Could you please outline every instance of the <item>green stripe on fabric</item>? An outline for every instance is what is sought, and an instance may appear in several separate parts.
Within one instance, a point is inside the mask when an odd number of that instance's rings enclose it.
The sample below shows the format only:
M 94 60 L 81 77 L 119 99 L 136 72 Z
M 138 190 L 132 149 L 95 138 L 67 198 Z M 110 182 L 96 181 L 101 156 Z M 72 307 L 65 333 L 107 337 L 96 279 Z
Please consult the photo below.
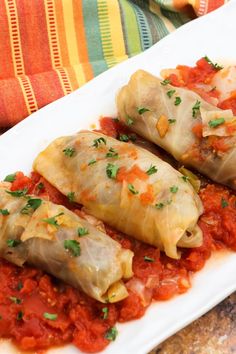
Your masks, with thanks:
M 152 38 L 150 30 L 146 17 L 140 7 L 134 3 L 132 5 L 135 12 L 136 17 L 139 28 L 141 41 L 142 49 L 142 50 L 146 50 L 147 49 L 153 44 L 152 42 Z
M 93 69 L 94 76 L 95 76 L 108 69 L 108 67 L 105 60 L 100 58 L 103 58 L 102 41 L 101 43 L 100 30 L 98 20 L 97 1 L 93 1 L 83 0 L 83 15 L 85 27 L 86 39 L 88 50 L 89 59 Z
M 126 40 L 125 41 L 126 48 L 126 52 L 129 57 L 137 54 L 141 52 L 141 48 L 140 35 L 134 10 L 131 4 L 126 0 L 120 0 L 119 4 L 120 4 L 123 31 L 125 35 Z
M 149 5 L 149 0 L 144 0 L 146 1 L 140 0 L 133 0 L 134 4 L 138 10 L 139 14 L 141 13 L 145 19 L 146 25 L 149 31 L 150 35 L 150 41 L 146 49 L 148 48 L 162 38 L 166 36 L 169 32 L 164 23 L 161 17 L 160 17 L 156 14 L 150 12 Z M 145 36 L 145 31 L 143 34 L 144 38 Z M 142 31 L 142 26 L 141 29 Z
M 103 55 L 108 67 L 110 67 L 116 64 L 114 57 L 112 42 L 110 30 L 110 26 L 108 14 L 107 1 L 105 0 L 99 0 L 97 1 L 98 7 L 98 14 L 99 24 L 101 36 L 103 52 Z
M 183 13 L 179 13 L 171 11 L 166 10 L 162 8 L 161 7 L 161 11 L 162 15 L 163 15 L 170 20 L 175 27 L 176 28 L 177 28 L 186 23 L 190 21 L 191 19 L 191 18 L 187 16 L 187 15 Z

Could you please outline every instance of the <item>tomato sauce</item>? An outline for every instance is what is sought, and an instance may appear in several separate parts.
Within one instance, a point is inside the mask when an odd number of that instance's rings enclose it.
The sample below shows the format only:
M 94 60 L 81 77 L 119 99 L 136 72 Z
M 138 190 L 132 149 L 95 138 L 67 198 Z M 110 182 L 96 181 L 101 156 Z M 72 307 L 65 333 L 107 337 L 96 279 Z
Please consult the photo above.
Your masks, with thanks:
M 169 80 L 172 85 L 178 87 L 183 87 L 196 92 L 198 94 L 206 101 L 224 110 L 231 109 L 234 115 L 236 115 L 236 92 L 232 92 L 230 97 L 219 103 L 220 92 L 212 85 L 212 79 L 217 72 L 223 68 L 217 64 L 212 63 L 208 57 L 203 57 L 197 61 L 195 66 L 193 67 L 182 65 L 178 65 L 170 75 L 165 77 L 165 79 Z M 193 132 L 200 141 L 204 141 L 204 145 L 203 149 L 208 149 L 220 155 L 226 152 L 232 148 L 232 142 L 228 141 L 228 137 L 221 137 L 217 136 L 205 137 L 203 140 L 202 133 L 202 124 L 198 123 L 192 128 Z M 234 121 L 232 124 L 227 124 L 227 128 L 228 133 L 233 135 L 236 129 Z M 192 158 L 201 159 L 201 154 L 194 156 L 195 152 L 199 151 L 199 145 L 197 148 L 190 152 Z
M 201 269 L 213 251 L 221 249 L 230 249 L 236 251 L 236 196 L 230 189 L 213 184 L 209 184 L 200 190 L 200 197 L 204 206 L 204 214 L 200 217 L 199 224 L 203 232 L 203 243 L 201 247 L 190 249 L 181 249 L 181 257 L 178 261 L 171 259 L 157 249 L 129 237 L 105 225 L 107 234 L 121 244 L 123 248 L 131 249 L 134 253 L 133 266 L 134 276 L 125 283 L 130 294 L 126 299 L 116 304 L 103 304 L 90 298 L 79 290 L 75 289 L 40 270 L 27 265 L 21 268 L 0 259 L 0 337 L 10 338 L 23 350 L 40 350 L 68 343 L 72 343 L 82 351 L 91 353 L 101 351 L 110 343 L 111 339 L 107 334 L 115 327 L 116 322 L 125 322 L 142 317 L 153 300 L 163 301 L 185 292 L 191 287 L 191 275 Z M 58 204 L 62 204 L 76 212 L 82 207 L 78 204 L 72 203 L 41 176 L 33 172 L 29 178 L 18 172 L 15 180 L 12 184 L 11 189 L 16 190 L 27 188 L 29 193 L 40 196 Z M 101 123 L 101 131 L 116 138 L 126 134 L 128 140 L 134 141 L 135 136 L 117 121 L 110 118 L 102 118 Z M 139 170 L 135 169 L 134 173 L 142 176 Z
M 196 92 L 198 94 L 205 100 L 211 103 L 212 98 L 219 98 L 219 93 L 215 87 L 207 89 L 207 85 L 210 84 L 213 77 L 217 72 L 220 68 L 216 64 L 210 63 L 206 57 L 199 59 L 194 67 L 191 67 L 183 65 L 178 65 L 176 68 L 176 73 L 173 73 L 164 79 L 168 79 L 173 86 L 181 87 L 185 87 Z

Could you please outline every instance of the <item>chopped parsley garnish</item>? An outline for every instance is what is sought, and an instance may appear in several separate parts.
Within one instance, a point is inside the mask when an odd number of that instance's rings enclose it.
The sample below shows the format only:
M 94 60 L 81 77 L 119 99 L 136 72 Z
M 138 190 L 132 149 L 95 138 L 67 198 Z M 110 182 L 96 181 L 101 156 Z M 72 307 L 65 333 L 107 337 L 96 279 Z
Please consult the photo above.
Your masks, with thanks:
M 78 235 L 79 237 L 89 234 L 89 232 L 87 228 L 79 227 L 78 230 Z
M 176 105 L 176 106 L 180 104 L 182 102 L 181 98 L 177 96 L 175 99 L 174 105 Z
M 38 208 L 39 208 L 42 203 L 42 200 L 38 198 L 33 198 L 29 199 L 26 205 L 21 209 L 21 213 L 24 214 L 30 214 L 30 212 L 34 211 Z
M 128 184 L 128 188 L 131 193 L 135 195 L 139 193 L 132 184 Z
M 65 148 L 63 151 L 66 156 L 71 157 L 75 154 L 75 149 L 73 148 Z
M 221 200 L 221 207 L 224 208 L 225 208 L 229 205 L 227 201 L 223 198 Z
M 133 142 L 137 141 L 136 140 L 136 135 L 134 134 L 130 134 L 128 135 L 124 134 L 120 134 L 118 138 L 118 140 L 125 142 L 128 142 L 130 140 Z
M 95 164 L 97 161 L 98 160 L 93 159 L 89 161 L 88 166 Z
M 176 119 L 168 119 L 168 121 L 170 124 L 174 124 L 176 121 Z
M 174 185 L 175 186 L 171 186 L 170 189 L 171 193 L 177 193 L 178 189 L 178 187 Z
M 16 320 L 20 321 L 21 320 L 23 319 L 24 313 L 21 311 L 19 311 L 17 315 Z
M 171 98 L 174 94 L 176 91 L 177 90 L 170 90 L 166 93 L 169 98 Z
M 222 67 L 224 66 L 219 65 L 218 63 L 214 63 L 206 56 L 204 56 L 204 58 L 214 69 L 218 71 L 224 68 Z
M 126 142 L 130 141 L 129 140 L 129 139 L 128 135 L 124 134 L 120 134 L 118 139 L 121 141 Z
M 109 163 L 108 164 L 106 168 L 106 173 L 108 177 L 108 178 L 115 179 L 117 175 L 117 173 L 119 169 L 120 168 L 116 165 Z
M 146 256 L 144 256 L 145 263 L 146 262 L 154 262 L 155 260 L 153 258 Z
M 10 214 L 9 210 L 7 209 L 0 209 L 0 214 L 1 214 L 5 216 Z
M 158 209 L 162 209 L 164 207 L 164 203 L 160 202 L 161 203 L 158 203 L 154 206 Z
M 211 128 L 215 128 L 224 123 L 225 123 L 225 119 L 223 118 L 217 118 L 219 119 L 210 120 L 208 123 L 208 124 Z
M 164 205 L 170 205 L 172 202 L 171 198 L 170 200 L 165 201 L 155 204 L 155 208 L 158 209 L 162 209 L 166 206 Z
M 108 318 L 109 308 L 107 307 L 103 307 L 105 308 L 102 308 L 103 315 L 103 319 L 107 319 Z
M 49 313 L 45 312 L 43 315 L 44 318 L 49 320 L 53 320 L 53 321 L 57 319 L 58 315 L 56 314 Z
M 76 257 L 80 256 L 81 253 L 80 244 L 78 241 L 74 240 L 65 240 L 64 243 L 64 248 L 70 252 L 72 256 Z
M 13 248 L 18 246 L 21 242 L 20 240 L 14 239 L 8 239 L 6 242 L 8 246 L 9 247 Z
M 109 150 L 109 151 L 106 155 L 107 158 L 118 158 L 118 153 L 114 150 L 115 149 L 111 147 Z
M 168 79 L 164 79 L 161 83 L 161 85 L 166 86 L 168 84 L 170 84 L 170 80 Z
M 140 115 L 141 115 L 146 112 L 151 111 L 147 108 L 143 107 L 137 107 L 137 110 Z
M 197 100 L 193 107 L 192 108 L 192 117 L 195 118 L 200 109 L 201 101 Z
M 58 222 L 56 218 L 62 215 L 64 215 L 64 213 L 62 212 L 58 214 L 53 217 L 44 219 L 41 220 L 49 224 L 50 225 L 52 225 L 56 227 L 59 227 Z
M 105 337 L 107 340 L 114 341 L 116 338 L 118 334 L 118 329 L 117 331 L 116 327 L 112 327 L 106 332 Z
M 14 182 L 16 178 L 16 173 L 12 174 L 10 174 L 5 177 L 4 180 L 4 181 L 9 182 Z
M 106 144 L 106 139 L 102 137 L 95 139 L 93 145 L 91 145 L 97 148 L 103 143 L 105 146 Z
M 75 192 L 69 192 L 67 195 L 67 197 L 70 203 L 73 203 L 75 200 Z
M 9 298 L 13 303 L 17 304 L 21 304 L 22 300 L 16 297 L 12 296 L 9 297 Z
M 44 189 L 44 185 L 41 181 L 37 186 L 37 189 L 41 190 Z
M 21 197 L 26 195 L 28 191 L 28 190 L 29 189 L 25 188 L 21 190 L 11 191 L 6 190 L 6 192 L 12 196 L 17 197 Z
M 189 177 L 184 175 L 179 178 L 183 179 L 184 182 L 187 182 L 189 179 Z
M 151 175 L 157 172 L 157 170 L 156 166 L 152 166 L 151 164 L 150 168 L 146 171 L 146 174 Z
M 15 288 L 19 291 L 23 288 L 23 284 L 22 281 L 19 281 L 17 285 L 17 288 Z
M 132 126 L 130 125 L 134 124 L 134 120 L 129 116 L 128 115 L 126 119 L 126 123 L 128 126 Z

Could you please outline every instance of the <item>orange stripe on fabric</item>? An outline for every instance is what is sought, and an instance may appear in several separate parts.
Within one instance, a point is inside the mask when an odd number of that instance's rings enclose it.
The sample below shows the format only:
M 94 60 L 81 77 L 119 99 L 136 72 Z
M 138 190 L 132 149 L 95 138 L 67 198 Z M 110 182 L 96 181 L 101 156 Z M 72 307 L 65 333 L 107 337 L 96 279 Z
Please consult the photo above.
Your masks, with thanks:
M 0 79 L 3 79 L 8 78 L 14 76 L 14 68 L 12 60 L 12 54 L 10 40 L 8 23 L 6 9 L 6 8 L 4 1 L 0 7 L 0 21 L 1 25 L 0 34 Z
M 45 0 L 45 6 L 47 18 L 48 33 L 51 52 L 52 64 L 55 69 L 59 69 L 56 72 L 57 74 L 62 87 L 63 93 L 66 94 L 70 93 L 72 90 L 70 79 L 65 69 L 62 68 L 62 59 L 60 49 L 58 36 L 58 32 L 55 5 L 54 0 Z
M 22 92 L 20 86 L 19 81 L 15 78 L 10 78 L 12 79 L 0 80 L 0 127 L 9 127 L 14 125 L 24 118 L 28 116 L 28 112 Z
M 51 62 L 49 44 L 46 19 L 45 13 L 44 2 L 42 1 L 16 0 L 17 8 L 18 10 L 19 26 L 21 37 L 21 43 L 24 61 L 25 73 L 26 75 L 33 74 L 39 72 L 47 71 L 51 70 L 52 66 Z
M 87 45 L 86 41 L 85 26 L 83 18 L 83 4 L 82 0 L 72 0 L 73 2 L 74 19 L 76 35 L 78 52 L 79 54 L 80 61 L 82 64 L 85 75 L 86 81 L 87 81 L 93 78 L 93 73 L 91 65 L 89 62 L 88 51 Z
M 32 87 L 33 88 L 36 100 L 37 100 L 38 108 L 40 108 L 64 96 L 64 92 L 60 81 L 57 72 L 55 70 L 51 71 L 42 73 L 37 73 L 39 74 L 29 76 Z
M 18 17 L 16 4 L 15 0 L 5 0 L 5 3 L 7 12 L 9 29 L 11 41 L 12 56 L 14 68 L 15 75 L 23 75 L 25 72 L 24 67 L 24 63 L 22 53 L 21 41 L 19 29 Z
M 74 67 L 68 67 L 66 68 L 67 70 L 68 76 L 69 76 L 72 88 L 72 90 L 74 90 L 78 88 L 79 87 L 76 76 L 75 72 L 73 68 Z
M 29 115 L 38 110 L 38 108 L 36 100 L 33 89 L 28 76 L 19 76 L 17 78 L 20 84 L 25 101 L 25 102 L 28 112 Z
M 57 68 L 56 71 L 58 75 L 60 81 L 63 89 L 64 95 L 66 95 L 72 92 L 72 89 L 69 77 L 67 72 L 65 68 Z
M 70 62 L 70 66 L 73 66 L 79 86 L 80 86 L 86 82 L 85 73 L 84 73 L 82 65 L 81 66 L 79 55 L 77 42 L 75 25 L 74 20 L 74 13 L 73 4 L 72 0 L 62 0 L 63 7 L 64 21 L 65 30 L 67 42 L 67 46 Z
M 69 67 L 70 65 L 69 57 L 68 53 L 66 37 L 64 22 L 63 11 L 62 0 L 57 0 L 55 4 L 55 9 L 57 26 L 58 36 L 59 43 L 61 56 L 62 64 L 63 67 Z

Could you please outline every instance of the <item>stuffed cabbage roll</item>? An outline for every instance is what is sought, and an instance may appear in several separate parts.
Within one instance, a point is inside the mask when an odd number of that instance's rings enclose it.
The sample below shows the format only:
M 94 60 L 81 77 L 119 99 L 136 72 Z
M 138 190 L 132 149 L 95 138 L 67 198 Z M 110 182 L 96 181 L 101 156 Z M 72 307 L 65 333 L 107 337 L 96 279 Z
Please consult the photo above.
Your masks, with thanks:
M 124 122 L 134 131 L 160 146 L 185 165 L 192 167 L 209 177 L 215 181 L 229 186 L 235 190 L 236 186 L 236 119 L 231 110 L 222 110 L 206 102 L 197 94 L 189 90 L 171 86 L 167 80 L 162 81 L 158 78 L 144 71 L 140 70 L 133 74 L 128 84 L 121 89 L 117 97 L 118 117 Z
M 88 212 L 119 230 L 142 241 L 160 248 L 165 251 L 168 256 L 178 259 L 177 246 L 186 247 L 196 247 L 202 244 L 202 234 L 197 224 L 198 218 L 202 211 L 202 205 L 200 199 L 186 179 L 167 163 L 151 153 L 130 143 L 125 143 L 104 135 L 98 132 L 85 131 L 72 136 L 62 137 L 55 140 L 42 152 L 38 156 L 34 162 L 34 169 L 65 195 L 73 193 L 75 201 L 85 206 Z
M 115 241 L 63 206 L 54 204 L 48 201 L 44 201 L 36 197 L 24 195 L 24 191 L 18 191 L 12 192 L 2 186 L 0 190 L 0 256 L 17 265 L 21 266 L 26 262 L 42 269 L 77 288 L 81 289 L 90 296 L 102 302 L 114 302 L 124 299 L 128 294 L 126 288 L 121 279 L 132 277 L 132 261 L 133 253 L 129 250 L 122 249 L 119 243 Z

